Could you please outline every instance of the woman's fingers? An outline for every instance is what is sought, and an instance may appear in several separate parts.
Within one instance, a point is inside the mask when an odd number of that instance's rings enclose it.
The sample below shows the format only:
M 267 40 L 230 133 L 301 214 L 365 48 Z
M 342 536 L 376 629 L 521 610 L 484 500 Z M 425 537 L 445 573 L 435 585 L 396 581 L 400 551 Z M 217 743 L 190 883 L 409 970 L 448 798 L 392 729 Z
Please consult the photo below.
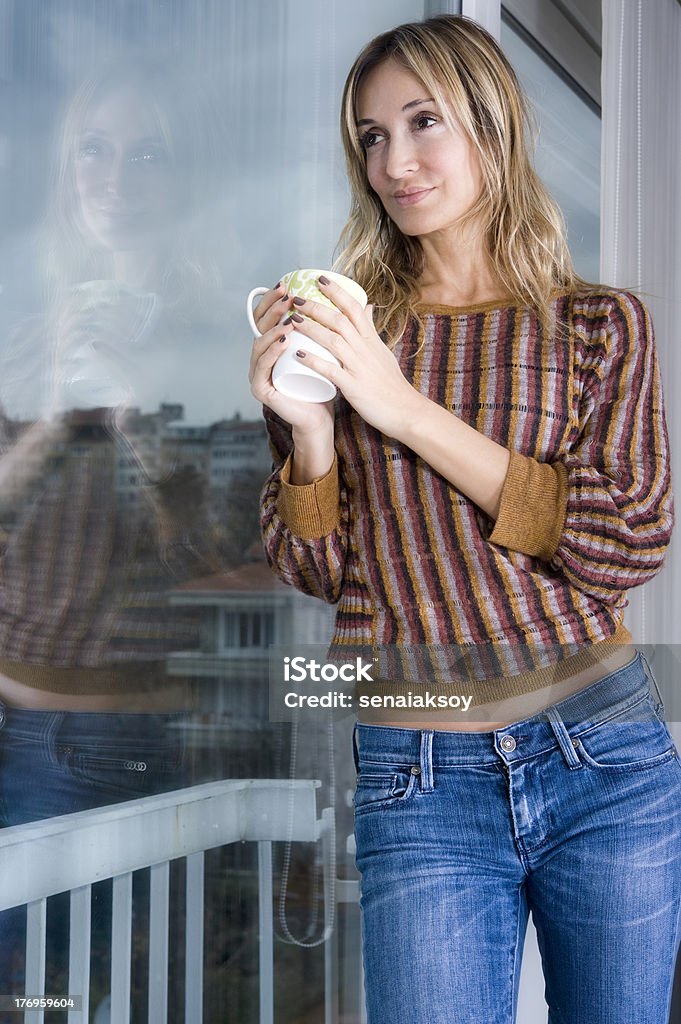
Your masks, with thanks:
M 278 284 L 275 288 L 263 294 L 259 303 L 253 310 L 254 320 L 261 334 L 264 334 L 280 321 L 291 305 L 291 298 L 285 293 L 282 285 Z
M 296 357 L 301 363 L 325 377 L 342 390 L 342 381 L 343 367 L 339 366 L 309 352 L 300 349 L 296 351 Z
M 368 325 L 364 307 L 341 286 L 323 276 L 318 279 L 318 287 L 350 321 L 360 335 L 366 335 Z
M 335 355 L 339 355 L 332 347 L 335 339 L 351 344 L 359 339 L 368 340 L 372 333 L 375 333 L 372 316 L 373 307 L 369 307 L 365 310 L 350 297 L 349 301 L 357 308 L 350 310 L 352 317 L 347 312 L 310 300 L 301 300 L 294 297 L 291 314 L 304 317 L 306 324 L 320 325 L 334 336 L 328 336 L 328 347 Z M 322 335 L 301 329 L 302 333 L 308 333 L 322 344 L 327 344 Z
M 259 338 L 255 339 L 252 350 L 249 371 L 249 379 L 255 397 L 262 397 L 255 394 L 255 388 L 265 386 L 271 386 L 271 370 L 279 356 L 284 350 L 288 342 L 288 336 L 293 329 L 293 324 L 283 325 L 278 324 Z
M 341 334 L 343 329 L 347 330 L 348 324 L 348 317 L 339 310 L 311 300 L 303 300 L 293 297 L 292 314 L 308 318 L 337 334 Z
M 294 320 L 292 325 L 297 332 L 319 343 L 333 355 L 343 364 L 350 359 L 351 351 L 347 339 L 331 327 L 327 327 L 313 319 L 294 314 L 299 316 L 299 321 Z M 347 332 L 347 321 L 344 316 L 317 304 L 318 309 L 325 309 L 330 316 L 326 318 L 329 324 L 336 323 L 338 329 L 343 329 Z M 343 321 L 339 320 L 334 321 L 334 317 L 341 317 Z

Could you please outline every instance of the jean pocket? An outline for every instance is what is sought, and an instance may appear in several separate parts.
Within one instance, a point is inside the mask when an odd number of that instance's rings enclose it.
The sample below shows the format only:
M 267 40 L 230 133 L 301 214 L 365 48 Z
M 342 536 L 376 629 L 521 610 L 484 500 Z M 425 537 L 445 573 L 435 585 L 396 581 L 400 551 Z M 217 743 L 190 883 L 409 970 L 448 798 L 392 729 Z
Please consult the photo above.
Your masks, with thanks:
M 183 782 L 183 760 L 181 751 L 169 748 L 159 749 L 151 752 L 133 748 L 126 750 L 119 748 L 109 751 L 83 746 L 66 745 L 57 749 L 64 769 L 74 778 L 80 780 L 95 792 L 106 794 L 118 794 L 122 797 L 135 798 L 154 794 L 181 787 Z
M 636 710 L 642 712 L 636 716 L 640 720 L 631 721 L 616 717 L 577 736 L 576 752 L 586 767 L 631 771 L 647 769 L 662 765 L 678 756 L 673 740 L 665 724 L 658 716 L 652 700 L 647 697 Z
M 387 766 L 382 770 L 377 766 L 365 767 L 361 764 L 353 800 L 354 813 L 359 813 L 372 809 L 378 809 L 409 800 L 417 788 L 418 775 L 407 766 Z

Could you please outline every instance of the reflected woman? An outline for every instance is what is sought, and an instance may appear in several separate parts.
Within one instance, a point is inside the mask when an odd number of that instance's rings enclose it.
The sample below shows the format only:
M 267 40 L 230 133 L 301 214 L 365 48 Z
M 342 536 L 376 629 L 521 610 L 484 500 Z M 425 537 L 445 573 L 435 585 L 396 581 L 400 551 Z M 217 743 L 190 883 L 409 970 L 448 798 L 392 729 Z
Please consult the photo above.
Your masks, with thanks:
M 166 593 L 177 582 L 207 570 L 197 539 L 182 516 L 183 503 L 152 432 L 160 425 L 140 414 L 139 405 L 154 409 L 172 388 L 177 402 L 189 362 L 186 344 L 188 329 L 201 330 L 198 308 L 217 310 L 200 300 L 210 289 L 210 274 L 187 247 L 199 200 L 198 170 L 207 171 L 198 146 L 206 125 L 179 100 L 181 86 L 167 77 L 116 72 L 86 83 L 71 102 L 64 118 L 50 228 L 53 311 L 42 334 L 43 396 L 49 412 L 22 432 L 7 420 L 8 442 L 0 466 L 0 497 L 4 535 L 3 574 L 0 595 L 0 698 L 5 706 L 0 759 L 0 788 L 5 825 L 177 787 L 183 779 L 177 715 L 191 707 L 188 683 L 167 676 L 166 655 L 197 642 L 192 625 L 167 607 Z M 5 406 L 17 405 L 18 394 L 7 394 Z
M 166 458 L 160 442 L 164 423 L 180 415 L 179 402 L 211 412 L 223 396 L 208 392 L 211 383 L 227 377 L 224 306 L 217 260 L 212 147 L 213 121 L 206 117 L 196 89 L 163 73 L 116 70 L 84 83 L 70 103 L 62 123 L 49 224 L 50 312 L 31 333 L 17 339 L 4 367 L 0 504 L 2 560 L 0 599 L 0 825 L 8 826 L 179 788 L 185 784 L 183 721 L 193 702 L 191 680 L 167 674 L 168 654 L 198 645 L 198 621 L 169 605 L 168 593 L 176 584 L 214 570 L 218 561 L 205 515 L 205 483 L 196 468 Z M 0 980 L 21 970 L 20 914 L 7 914 L 1 919 Z M 42 407 L 31 425 L 10 413 L 30 405 Z M 200 230 L 209 209 L 214 223 L 211 234 Z

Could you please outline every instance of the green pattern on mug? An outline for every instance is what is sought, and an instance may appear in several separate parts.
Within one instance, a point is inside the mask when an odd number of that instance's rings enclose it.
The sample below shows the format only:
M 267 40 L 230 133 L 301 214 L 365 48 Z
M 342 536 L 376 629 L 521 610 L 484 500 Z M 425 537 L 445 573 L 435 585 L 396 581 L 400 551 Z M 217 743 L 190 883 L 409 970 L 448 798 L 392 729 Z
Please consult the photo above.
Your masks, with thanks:
M 365 294 L 362 288 L 355 282 L 348 278 L 326 270 L 305 269 L 291 272 L 282 277 L 282 282 L 288 293 L 310 300 L 315 301 L 335 309 L 331 300 L 319 289 L 317 281 L 322 274 L 332 281 L 339 284 L 364 307 L 366 301 Z

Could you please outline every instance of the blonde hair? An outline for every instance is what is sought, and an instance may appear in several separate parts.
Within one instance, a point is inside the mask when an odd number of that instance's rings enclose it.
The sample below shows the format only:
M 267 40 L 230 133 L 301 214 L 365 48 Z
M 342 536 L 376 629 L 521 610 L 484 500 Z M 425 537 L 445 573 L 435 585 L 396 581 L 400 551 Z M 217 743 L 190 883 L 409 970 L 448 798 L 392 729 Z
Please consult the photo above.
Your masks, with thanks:
M 493 37 L 474 21 L 463 17 L 444 15 L 400 26 L 373 39 L 359 54 L 345 82 L 341 111 L 341 131 L 351 192 L 351 213 L 339 239 L 336 268 L 358 280 L 376 306 L 374 321 L 379 331 L 388 332 L 391 344 L 399 338 L 418 301 L 418 281 L 424 269 L 424 252 L 418 238 L 403 235 L 388 215 L 368 180 L 364 150 L 358 137 L 356 105 L 359 87 L 369 71 L 388 60 L 396 61 L 420 79 L 451 125 L 454 115 L 478 154 L 483 182 L 479 197 L 460 223 L 480 222 L 487 252 L 500 281 L 518 304 L 534 308 L 544 329 L 552 329 L 552 295 L 558 290 L 573 294 L 592 291 L 600 287 L 583 280 L 575 271 L 567 245 L 564 217 L 532 166 L 527 138 L 533 127 L 529 107 L 514 70 Z

